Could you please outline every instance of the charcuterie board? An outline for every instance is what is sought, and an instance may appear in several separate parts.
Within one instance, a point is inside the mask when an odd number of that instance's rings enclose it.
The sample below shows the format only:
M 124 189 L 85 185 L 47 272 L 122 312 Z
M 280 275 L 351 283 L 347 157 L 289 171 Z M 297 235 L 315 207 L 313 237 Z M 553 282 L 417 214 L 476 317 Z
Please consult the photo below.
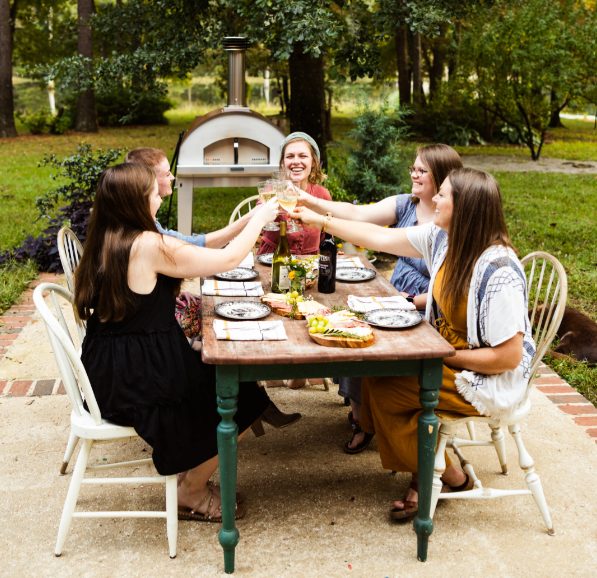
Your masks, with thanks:
M 365 339 L 359 339 L 343 337 L 338 337 L 314 333 L 309 334 L 314 341 L 323 346 L 329 347 L 354 348 L 364 348 L 369 347 L 374 344 L 375 340 L 373 333 Z

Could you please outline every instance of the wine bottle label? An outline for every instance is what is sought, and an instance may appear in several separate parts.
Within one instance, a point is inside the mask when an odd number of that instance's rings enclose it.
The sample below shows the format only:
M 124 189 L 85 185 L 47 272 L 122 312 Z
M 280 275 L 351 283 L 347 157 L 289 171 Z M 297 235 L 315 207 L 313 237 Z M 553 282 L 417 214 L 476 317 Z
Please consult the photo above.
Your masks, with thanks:
M 279 288 L 282 290 L 286 290 L 290 289 L 290 282 L 288 268 L 284 266 L 280 266 L 279 283 Z
M 324 276 L 327 277 L 331 276 L 332 272 L 332 260 L 330 255 L 320 254 L 319 263 L 319 275 L 320 277 Z

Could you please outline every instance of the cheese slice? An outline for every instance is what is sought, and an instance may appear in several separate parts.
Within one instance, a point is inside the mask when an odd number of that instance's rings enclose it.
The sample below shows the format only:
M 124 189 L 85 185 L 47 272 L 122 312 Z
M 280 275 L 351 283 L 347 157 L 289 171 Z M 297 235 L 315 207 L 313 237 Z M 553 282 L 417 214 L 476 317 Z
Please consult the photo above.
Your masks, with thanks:
M 310 301 L 305 301 L 298 303 L 298 310 L 300 314 L 307 315 L 311 315 L 322 309 L 326 307 L 316 301 L 308 300 Z

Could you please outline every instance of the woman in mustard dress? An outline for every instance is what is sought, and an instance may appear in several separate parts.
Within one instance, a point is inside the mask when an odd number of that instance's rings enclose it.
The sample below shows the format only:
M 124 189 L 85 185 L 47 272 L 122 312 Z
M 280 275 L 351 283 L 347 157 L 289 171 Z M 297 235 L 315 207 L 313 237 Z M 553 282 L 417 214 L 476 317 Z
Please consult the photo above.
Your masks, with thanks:
M 437 409 L 468 415 L 484 415 L 496 419 L 507 418 L 523 399 L 535 350 L 529 321 L 526 281 L 523 269 L 514 252 L 505 223 L 499 186 L 492 176 L 482 171 L 462 168 L 451 171 L 434 198 L 436 208 L 433 222 L 423 226 L 400 229 L 389 229 L 362 222 L 358 228 L 351 222 L 332 217 L 324 217 L 299 206 L 291 216 L 312 227 L 318 227 L 358 245 L 407 257 L 424 258 L 431 275 L 429 286 L 432 298 L 427 300 L 426 317 L 457 350 L 455 356 L 446 358 Z M 416 516 L 418 498 L 417 475 L 417 421 L 421 411 L 417 377 L 401 376 L 364 378 L 362 390 L 362 430 L 370 434 L 376 434 L 383 468 L 413 473 L 411 486 L 403 499 L 393 503 L 391 514 L 394 519 L 408 519 Z M 473 486 L 466 473 L 448 462 L 442 477 L 446 490 L 461 491 Z

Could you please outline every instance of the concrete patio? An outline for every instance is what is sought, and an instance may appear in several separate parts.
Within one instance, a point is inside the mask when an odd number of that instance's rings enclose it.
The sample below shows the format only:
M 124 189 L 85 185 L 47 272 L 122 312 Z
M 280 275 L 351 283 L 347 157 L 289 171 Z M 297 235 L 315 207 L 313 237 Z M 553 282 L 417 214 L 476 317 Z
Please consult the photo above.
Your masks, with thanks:
M 594 576 L 597 565 L 597 445 L 569 414 L 536 388 L 532 395 L 533 411 L 522 428 L 524 440 L 541 477 L 557 535 L 549 537 L 541 517 L 530 495 L 489 501 L 440 501 L 426 564 L 416 561 L 416 538 L 410 522 L 399 526 L 388 519 L 390 502 L 402 496 L 409 482 L 409 475 L 392 476 L 381 468 L 375 439 L 367 451 L 355 456 L 344 455 L 341 448 L 350 434 L 346 409 L 336 391 L 324 392 L 320 385 L 296 391 L 270 387 L 269 394 L 284 411 L 301 411 L 305 417 L 294 427 L 279 432 L 266 426 L 267 435 L 257 439 L 250 432 L 239 447 L 239 488 L 247 498 L 248 515 L 238 523 L 241 537 L 237 552 L 237 577 L 285 576 L 436 577 Z M 59 393 L 58 374 L 41 321 L 35 311 L 0 364 L 0 533 L 3 554 L 0 576 L 86 577 L 205 576 L 223 575 L 223 556 L 217 537 L 220 525 L 191 522 L 179 523 L 178 557 L 169 560 L 164 519 L 74 519 L 62 557 L 53 556 L 58 524 L 75 460 L 64 477 L 58 475 L 69 432 L 70 407 L 66 396 Z M 79 503 L 81 508 L 113 510 L 135 509 L 154 510 L 166 507 L 163 487 L 83 486 Z M 502 476 L 495 452 L 476 447 L 465 452 L 486 487 L 506 488 L 525 487 L 511 437 L 506 436 L 510 476 Z M 96 447 L 91 454 L 94 462 L 134 460 L 148 455 L 151 450 L 142 440 Z M 120 475 L 148 475 L 153 469 L 145 465 L 136 471 L 122 470 Z M 23 394 L 16 395 L 15 382 L 22 383 Z M 488 430 L 477 429 L 479 437 L 489 438 Z M 569 408 L 579 407 L 572 393 Z M 44 380 L 47 395 L 40 394 Z

